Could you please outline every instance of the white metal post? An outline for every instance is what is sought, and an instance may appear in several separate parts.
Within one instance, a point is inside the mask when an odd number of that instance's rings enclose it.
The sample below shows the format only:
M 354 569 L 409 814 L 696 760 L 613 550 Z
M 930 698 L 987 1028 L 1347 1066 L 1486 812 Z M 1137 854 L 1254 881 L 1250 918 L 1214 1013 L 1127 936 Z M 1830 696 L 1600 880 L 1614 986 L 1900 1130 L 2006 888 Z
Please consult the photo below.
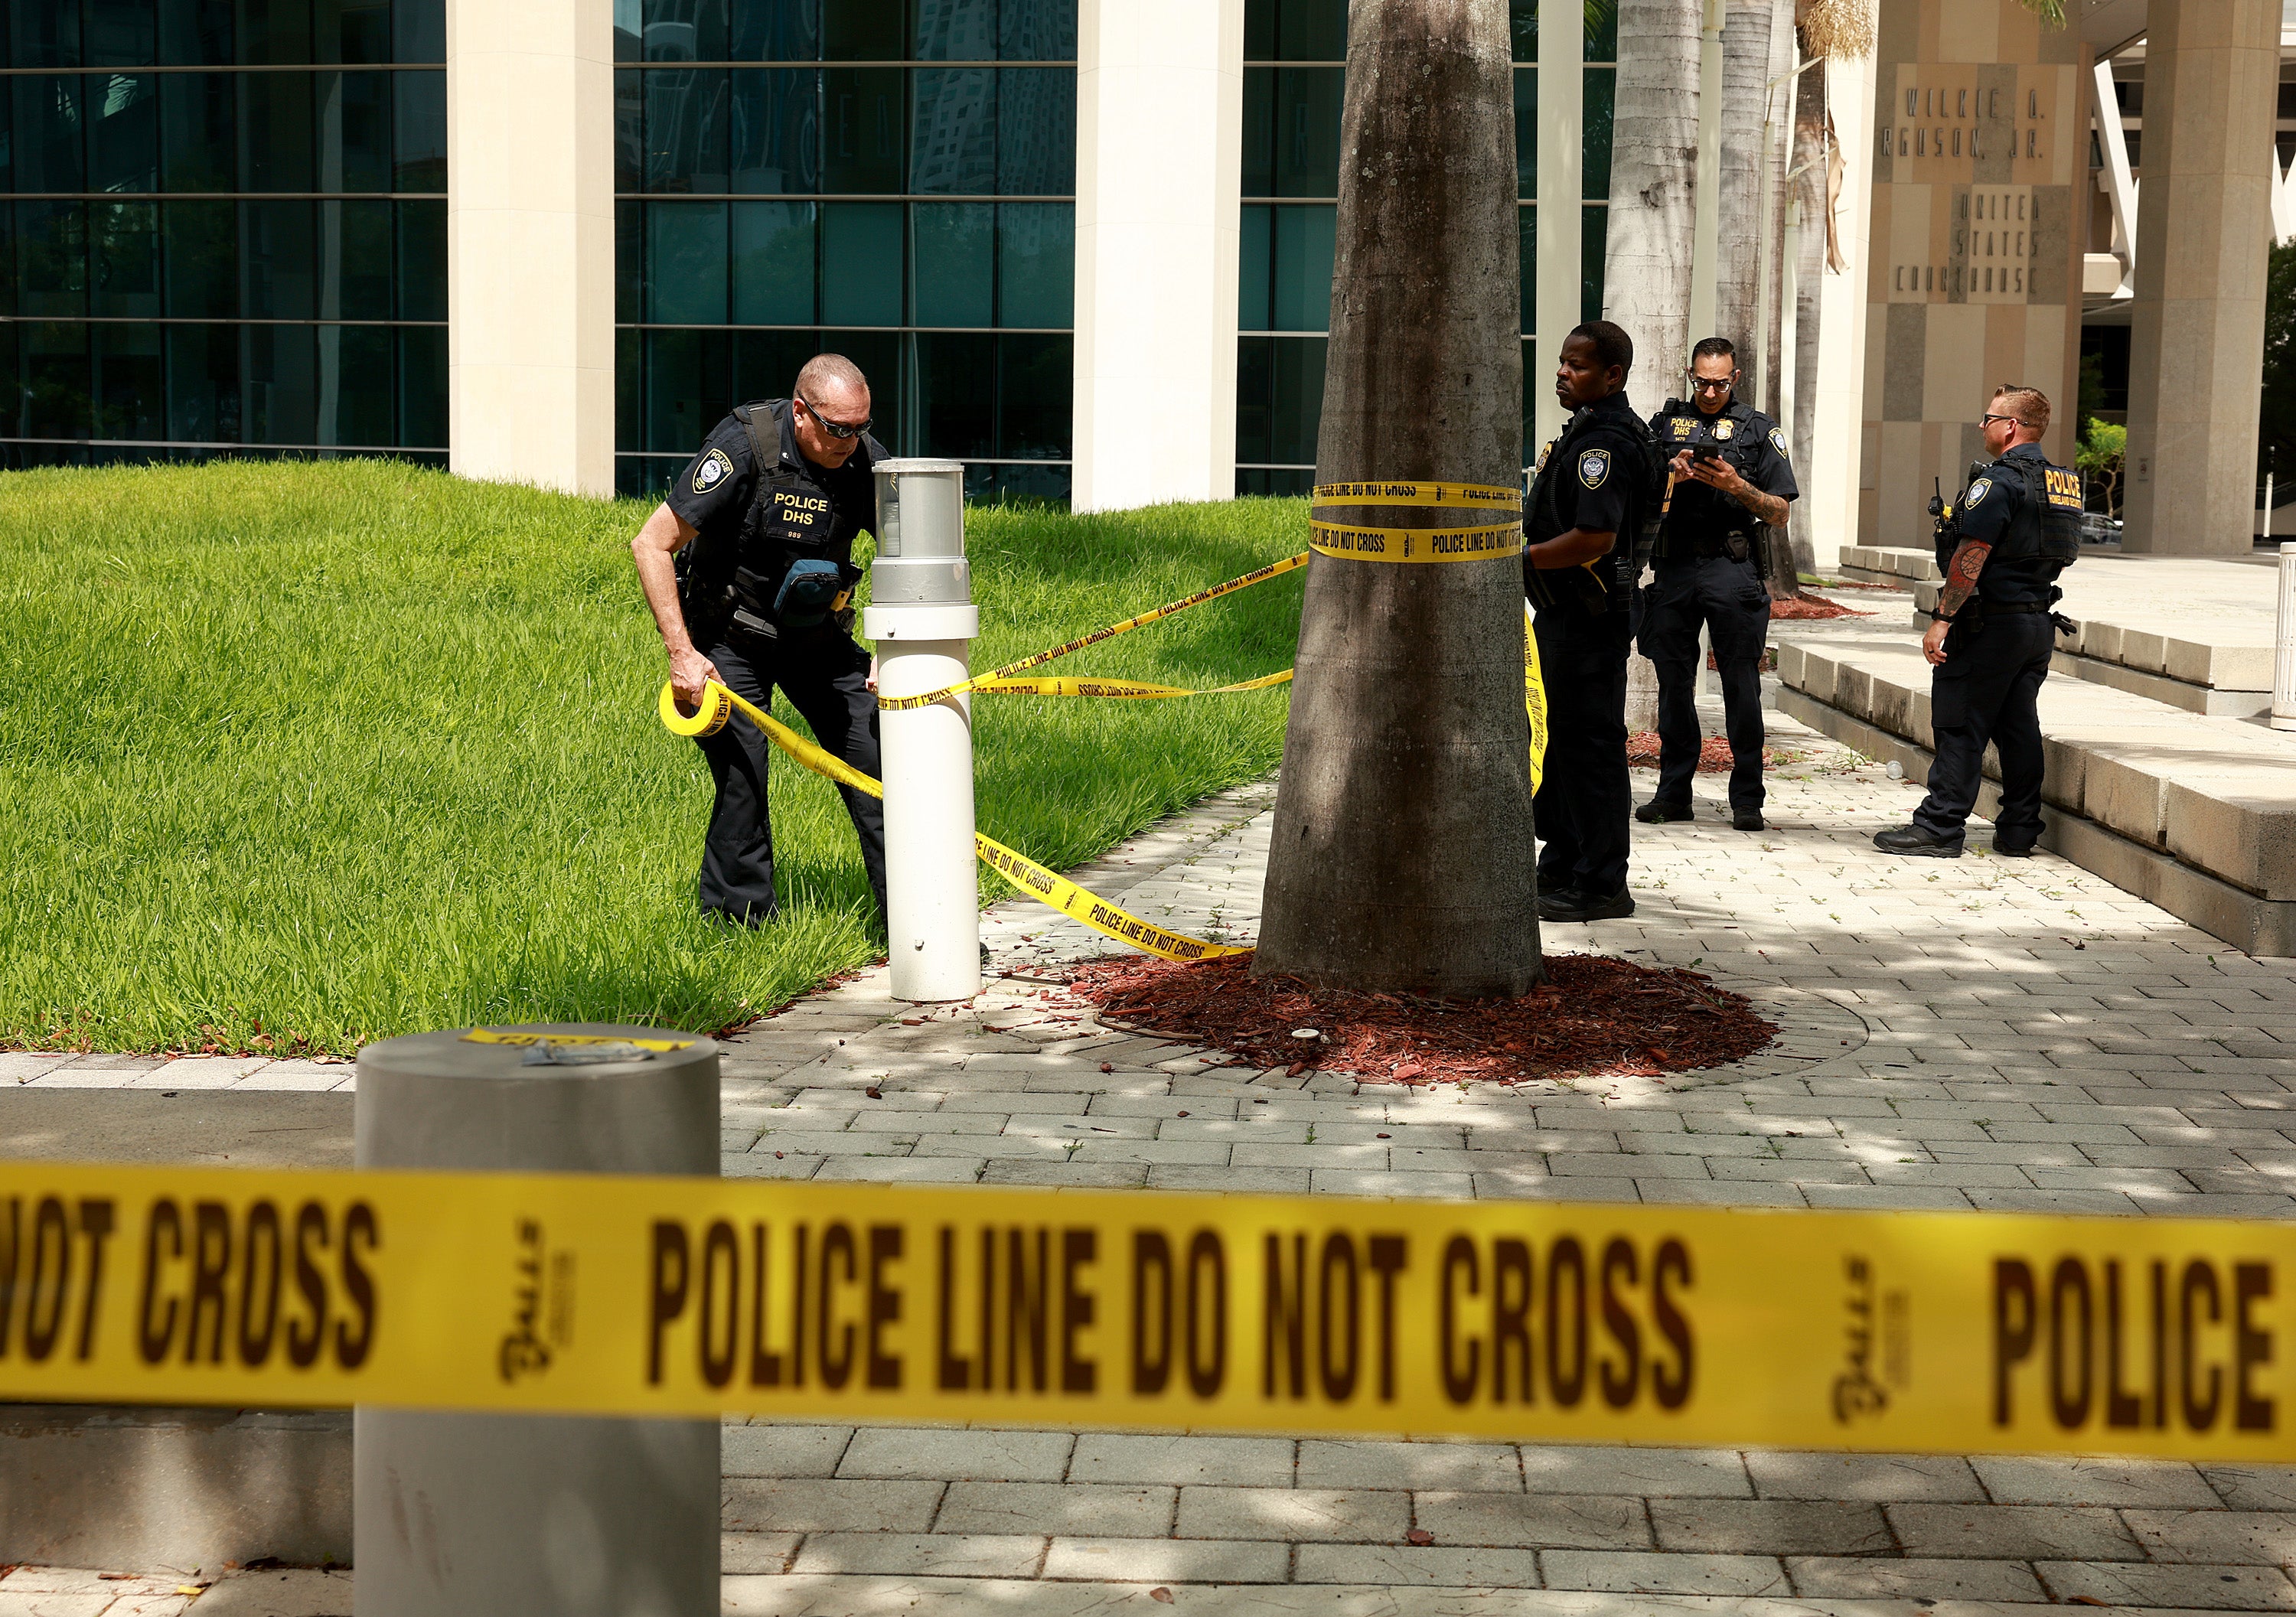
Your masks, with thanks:
M 2296 731 L 2296 543 L 2284 543 L 2279 547 L 2278 595 L 2276 660 L 2271 726 L 2277 730 Z
M 880 716 L 885 822 L 889 949 L 892 997 L 919 1002 L 963 1000 L 980 991 L 979 892 L 975 872 L 973 767 L 969 698 L 960 694 L 910 710 L 884 710 Z M 872 603 L 864 613 L 864 636 L 877 643 L 879 693 L 889 697 L 920 695 L 966 679 L 970 641 L 978 634 L 978 610 L 971 602 L 963 534 L 963 464 L 953 460 L 898 459 L 876 464 L 880 547 L 872 571 Z

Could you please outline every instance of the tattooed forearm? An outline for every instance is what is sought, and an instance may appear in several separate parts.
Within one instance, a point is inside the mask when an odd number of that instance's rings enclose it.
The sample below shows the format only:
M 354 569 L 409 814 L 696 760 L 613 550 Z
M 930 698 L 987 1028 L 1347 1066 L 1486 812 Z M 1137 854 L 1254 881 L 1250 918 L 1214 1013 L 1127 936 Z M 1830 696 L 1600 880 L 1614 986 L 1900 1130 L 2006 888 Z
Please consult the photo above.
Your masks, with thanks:
M 1944 586 L 1936 610 L 1940 616 L 1954 617 L 1974 592 L 1979 577 L 1989 554 L 1990 545 L 1964 539 L 1950 559 Z
M 1784 527 L 1788 521 L 1788 502 L 1783 497 L 1767 493 L 1751 484 L 1736 493 L 1735 497 L 1764 524 L 1774 527 Z

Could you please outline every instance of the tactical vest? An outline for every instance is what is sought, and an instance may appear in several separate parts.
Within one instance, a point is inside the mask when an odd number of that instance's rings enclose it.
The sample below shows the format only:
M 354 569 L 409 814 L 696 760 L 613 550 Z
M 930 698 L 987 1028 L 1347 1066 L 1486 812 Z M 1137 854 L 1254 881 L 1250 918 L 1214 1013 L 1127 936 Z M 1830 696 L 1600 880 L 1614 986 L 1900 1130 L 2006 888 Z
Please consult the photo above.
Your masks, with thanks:
M 754 477 L 752 494 L 734 544 L 712 546 L 698 541 L 686 551 L 693 560 L 680 574 L 681 601 L 695 644 L 705 644 L 734 628 L 761 638 L 779 638 L 783 631 L 814 631 L 842 606 L 860 572 L 849 563 L 849 544 L 837 544 L 829 494 L 783 463 L 776 413 L 783 400 L 742 405 L 732 413 L 748 436 Z
M 2013 485 L 2021 495 L 2016 513 L 1988 563 L 1988 568 L 2028 574 L 2039 585 L 2047 585 L 2079 556 L 2083 501 L 2079 473 L 2040 459 L 2006 456 L 1987 466 L 1974 463 L 1956 512 L 1966 508 L 1968 486 L 1982 477 Z M 1938 566 L 1945 572 L 1960 539 L 1956 523 L 1938 535 Z
M 1712 515 L 1698 522 L 1696 531 L 1687 518 L 1664 523 L 1653 549 L 1656 559 L 1673 561 L 1726 554 L 1741 562 L 1759 555 L 1764 528 L 1752 513 L 1734 500 L 1711 490 L 1715 497 L 1704 503 Z M 1755 422 L 1759 413 L 1737 399 L 1710 418 L 1682 400 L 1669 398 L 1661 414 L 1658 453 L 1666 459 L 1698 443 L 1711 443 L 1728 464 L 1742 476 L 1748 472 L 1747 454 L 1758 450 L 1763 437 Z

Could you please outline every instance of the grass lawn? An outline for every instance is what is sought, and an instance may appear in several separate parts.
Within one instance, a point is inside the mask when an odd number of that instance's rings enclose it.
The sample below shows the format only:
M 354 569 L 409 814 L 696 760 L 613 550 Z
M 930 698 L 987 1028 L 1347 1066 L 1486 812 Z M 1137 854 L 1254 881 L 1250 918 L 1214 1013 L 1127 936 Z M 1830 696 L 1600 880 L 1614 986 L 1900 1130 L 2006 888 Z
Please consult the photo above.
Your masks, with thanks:
M 666 667 L 626 549 L 647 507 L 472 483 L 386 462 L 13 472 L 0 484 L 0 1047 L 348 1052 L 380 1036 L 479 1022 L 599 1019 L 709 1030 L 736 1022 L 879 955 L 853 832 L 828 785 L 789 766 L 772 791 L 784 915 L 758 934 L 701 923 L 692 893 L 709 788 L 698 751 L 661 730 L 652 710 Z M 978 698 L 978 808 L 983 830 L 1058 869 L 1082 861 L 1187 801 L 1262 775 L 1279 760 L 1288 693 L 1284 689 L 1167 703 Z M 1247 500 L 1095 517 L 1029 508 L 973 510 L 967 532 L 983 624 L 976 669 L 1027 653 L 1303 547 L 1303 502 Z M 1054 669 L 1206 686 L 1283 669 L 1293 656 L 1301 581 L 1294 574 L 1094 648 Z

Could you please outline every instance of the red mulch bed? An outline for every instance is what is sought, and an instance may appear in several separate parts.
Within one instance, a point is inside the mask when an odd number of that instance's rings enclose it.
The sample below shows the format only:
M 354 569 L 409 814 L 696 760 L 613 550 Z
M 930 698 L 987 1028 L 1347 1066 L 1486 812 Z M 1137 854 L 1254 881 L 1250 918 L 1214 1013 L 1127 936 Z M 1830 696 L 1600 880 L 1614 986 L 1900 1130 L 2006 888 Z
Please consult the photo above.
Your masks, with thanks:
M 1874 613 L 1847 607 L 1815 595 L 1800 595 L 1784 600 L 1772 599 L 1769 616 L 1773 621 L 1831 620 L 1845 616 L 1870 616 Z
M 1129 954 L 1083 962 L 1065 980 L 1074 991 L 1097 1007 L 1102 1022 L 1229 1052 L 1230 1066 L 1347 1072 L 1365 1080 L 1411 1084 L 1665 1074 L 1734 1062 L 1766 1047 L 1778 1031 L 1742 997 L 1716 987 L 1702 973 L 1581 954 L 1547 955 L 1547 981 L 1521 999 L 1470 1001 L 1312 988 L 1290 976 L 1253 977 L 1248 953 L 1182 964 Z M 1292 1031 L 1311 1027 L 1319 1037 L 1294 1039 Z
M 1733 768 L 1733 756 L 1726 738 L 1717 736 L 1703 738 L 1696 772 L 1702 774 L 1726 774 Z M 1657 768 L 1660 756 L 1660 740 L 1655 732 L 1641 731 L 1629 735 L 1627 751 L 1630 767 Z M 1766 747 L 1763 751 L 1764 767 L 1770 768 L 1774 760 L 1774 751 Z

